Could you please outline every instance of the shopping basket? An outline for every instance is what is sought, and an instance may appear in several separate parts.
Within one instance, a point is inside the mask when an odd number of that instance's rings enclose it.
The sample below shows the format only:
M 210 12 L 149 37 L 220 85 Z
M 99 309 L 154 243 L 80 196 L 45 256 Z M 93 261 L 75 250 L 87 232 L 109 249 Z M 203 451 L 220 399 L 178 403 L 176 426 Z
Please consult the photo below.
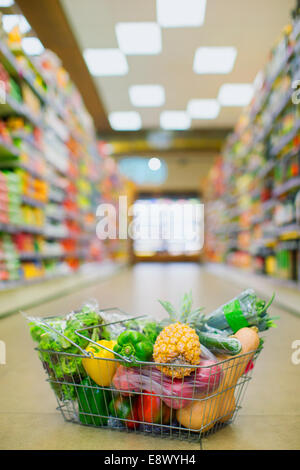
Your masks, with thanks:
M 78 353 L 69 353 L 38 348 L 50 384 L 55 393 L 58 404 L 58 408 L 66 421 L 84 425 L 150 435 L 200 441 L 202 437 L 207 435 L 234 421 L 241 406 L 248 382 L 251 378 L 254 364 L 259 353 L 255 351 L 235 356 L 214 363 L 186 366 L 192 368 L 191 374 L 181 379 L 175 378 L 176 373 L 166 377 L 159 368 L 166 366 L 174 370 L 182 365 L 159 364 L 152 362 L 142 362 L 120 355 L 91 339 L 93 328 L 126 323 L 132 317 L 115 322 L 82 328 L 75 331 L 77 337 L 87 339 L 92 344 L 113 354 L 113 357 L 96 357 L 60 332 L 53 330 L 78 349 Z M 92 359 L 104 373 L 106 368 L 111 370 L 112 365 L 116 369 L 111 385 L 103 387 L 91 380 L 80 365 L 83 359 Z M 71 373 L 65 374 L 65 369 L 71 361 L 75 366 Z M 52 329 L 45 319 L 44 324 L 48 329 Z M 88 330 L 91 336 L 85 336 Z

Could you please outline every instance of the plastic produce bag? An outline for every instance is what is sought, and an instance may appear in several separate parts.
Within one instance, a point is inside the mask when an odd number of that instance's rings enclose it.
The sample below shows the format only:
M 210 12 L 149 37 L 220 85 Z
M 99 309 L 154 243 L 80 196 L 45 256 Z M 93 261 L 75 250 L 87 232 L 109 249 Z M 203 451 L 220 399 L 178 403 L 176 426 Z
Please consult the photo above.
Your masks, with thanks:
M 258 326 L 259 331 L 263 331 L 275 326 L 276 326 L 273 320 L 276 319 L 269 316 L 267 311 L 273 301 L 275 293 L 267 303 L 263 300 L 257 297 L 254 290 L 249 288 L 245 290 L 227 303 L 218 308 L 205 317 L 204 327 L 210 327 L 218 329 L 229 335 L 233 334 L 241 328 L 252 326 Z
M 200 365 L 204 367 L 197 368 L 190 376 L 179 379 L 170 377 L 165 375 L 155 367 L 134 367 L 130 368 L 122 366 L 119 366 L 113 378 L 113 384 L 116 389 L 124 395 L 129 395 L 133 392 L 146 392 L 160 395 L 163 402 L 170 407 L 174 409 L 179 409 L 187 406 L 195 395 L 212 393 L 218 387 L 222 377 L 222 368 L 213 361 L 209 360 L 202 360 Z

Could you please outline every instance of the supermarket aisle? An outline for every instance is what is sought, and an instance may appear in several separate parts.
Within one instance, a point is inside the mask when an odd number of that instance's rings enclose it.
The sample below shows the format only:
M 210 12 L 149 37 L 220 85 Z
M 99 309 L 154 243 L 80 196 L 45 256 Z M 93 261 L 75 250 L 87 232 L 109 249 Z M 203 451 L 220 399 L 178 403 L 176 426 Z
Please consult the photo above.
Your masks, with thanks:
M 0 448 L 7 449 L 133 449 L 198 449 L 200 444 L 121 433 L 114 431 L 94 429 L 64 422 L 59 413 L 55 410 L 56 402 L 37 357 L 24 319 L 17 314 L 0 321 L 0 339 L 6 342 L 7 350 L 7 364 L 0 367 Z M 300 431 L 300 365 L 293 365 L 291 360 L 293 340 L 299 339 L 300 318 L 273 307 L 272 313 L 280 316 L 277 329 L 265 333 L 266 342 L 263 352 L 257 362 L 253 379 L 249 384 L 242 410 L 235 423 L 204 440 L 204 449 L 295 449 L 299 447 Z M 156 299 L 167 299 L 176 304 L 184 291 L 192 288 L 195 304 L 205 306 L 207 312 L 239 293 L 240 288 L 194 264 L 140 264 L 131 269 L 127 269 L 110 279 L 77 291 L 72 294 L 30 310 L 31 315 L 48 315 L 64 313 L 79 306 L 84 301 L 92 297 L 97 298 L 102 307 L 118 306 L 135 314 L 145 313 L 160 316 L 163 312 Z

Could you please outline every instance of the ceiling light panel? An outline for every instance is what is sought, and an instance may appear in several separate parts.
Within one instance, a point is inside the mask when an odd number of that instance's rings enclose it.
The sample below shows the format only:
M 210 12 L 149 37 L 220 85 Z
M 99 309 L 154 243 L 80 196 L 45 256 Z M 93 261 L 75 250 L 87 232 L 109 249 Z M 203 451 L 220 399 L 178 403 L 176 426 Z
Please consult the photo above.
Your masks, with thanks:
M 44 47 L 40 40 L 38 38 L 34 37 L 24 37 L 22 40 L 22 47 L 24 51 L 27 55 L 39 55 L 44 51 Z
M 237 54 L 237 51 L 235 47 L 200 47 L 195 52 L 193 68 L 194 72 L 198 74 L 226 74 L 231 72 L 234 66 Z
M 195 27 L 200 26 L 204 23 L 206 4 L 206 0 L 156 0 L 157 20 L 159 25 L 165 28 L 184 27 Z
M 10 7 L 14 4 L 14 0 L 2 0 L 0 1 L 0 5 L 1 9 L 3 7 L 5 8 Z
M 252 84 L 223 84 L 220 88 L 218 98 L 219 103 L 223 106 L 245 106 L 249 104 L 253 96 L 254 88 Z
M 163 111 L 160 116 L 160 125 L 163 129 L 170 130 L 184 130 L 189 129 L 191 124 L 191 120 L 187 113 L 184 111 Z
M 188 115 L 193 119 L 214 119 L 218 117 L 220 110 L 220 105 L 218 101 L 214 99 L 193 99 L 189 101 L 187 108 Z
M 150 55 L 159 54 L 162 48 L 161 31 L 157 23 L 151 22 L 129 22 L 127 23 L 117 23 L 115 28 L 118 44 L 120 49 L 124 54 L 131 55 Z
M 111 126 L 114 130 L 121 131 L 135 131 L 141 129 L 142 125 L 140 114 L 135 111 L 130 111 L 126 112 L 113 112 L 109 114 L 109 121 Z
M 8 33 L 16 26 L 19 26 L 21 34 L 25 34 L 31 30 L 31 26 L 23 15 L 12 14 L 10 15 L 3 15 L 2 20 L 3 29 Z
M 85 61 L 91 74 L 94 76 L 122 76 L 128 74 L 128 65 L 127 60 L 123 53 L 118 49 L 85 49 L 83 53 Z
M 160 85 L 134 85 L 129 88 L 129 95 L 132 105 L 139 107 L 158 107 L 163 105 L 165 101 L 165 93 L 164 88 Z

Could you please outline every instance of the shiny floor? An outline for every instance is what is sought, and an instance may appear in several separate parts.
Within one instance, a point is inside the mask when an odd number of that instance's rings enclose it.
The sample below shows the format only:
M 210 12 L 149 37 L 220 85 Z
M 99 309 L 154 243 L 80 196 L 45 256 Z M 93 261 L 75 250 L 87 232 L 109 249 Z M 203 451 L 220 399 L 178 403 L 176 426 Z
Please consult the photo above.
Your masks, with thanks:
M 199 443 L 132 434 L 109 430 L 96 429 L 65 422 L 56 408 L 56 401 L 33 347 L 25 319 L 18 313 L 0 320 L 0 339 L 6 343 L 6 365 L 0 365 L 0 449 L 103 449 L 107 450 L 124 449 L 188 449 L 195 450 L 200 448 Z M 205 438 L 203 442 L 203 449 L 300 449 L 300 362 L 300 356 L 292 347 L 293 342 L 300 339 L 300 317 L 274 307 L 272 313 L 280 316 L 277 328 L 264 333 L 265 346 L 256 364 L 253 376 L 245 395 L 243 405 L 234 423 Z M 134 314 L 150 314 L 161 318 L 164 313 L 156 299 L 165 299 L 177 304 L 181 294 L 192 288 L 195 306 L 203 305 L 207 312 L 238 294 L 241 288 L 228 279 L 218 277 L 195 264 L 142 264 L 124 270 L 112 277 L 30 310 L 30 314 L 43 316 L 64 313 L 77 308 L 87 299 L 96 298 L 102 308 L 117 306 Z

